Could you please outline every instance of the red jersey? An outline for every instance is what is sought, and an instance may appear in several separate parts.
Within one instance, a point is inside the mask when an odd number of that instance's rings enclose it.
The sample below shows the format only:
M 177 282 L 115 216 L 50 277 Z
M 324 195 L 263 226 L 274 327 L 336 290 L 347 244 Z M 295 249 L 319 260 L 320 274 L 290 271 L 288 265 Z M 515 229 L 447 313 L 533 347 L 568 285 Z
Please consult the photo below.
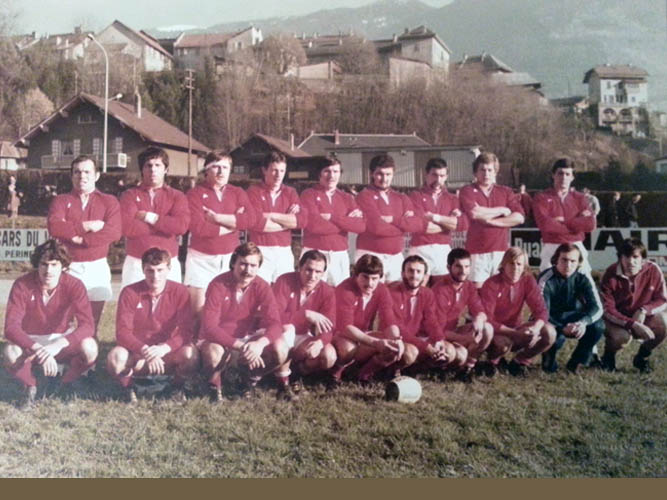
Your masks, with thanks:
M 47 227 L 51 236 L 57 239 L 66 247 L 73 262 L 88 262 L 107 257 L 110 243 L 121 239 L 121 222 L 120 207 L 116 197 L 95 190 L 89 194 L 87 205 L 83 208 L 80 196 L 73 191 L 69 193 L 56 196 L 51 203 L 47 219 Z M 100 220 L 104 222 L 104 226 L 99 232 L 86 232 L 81 223 L 92 220 Z M 71 239 L 79 235 L 84 241 L 80 244 L 74 244 Z
M 440 195 L 436 198 L 433 197 L 434 191 L 426 185 L 420 189 L 410 192 L 410 198 L 418 216 L 424 220 L 424 213 L 429 212 L 435 214 L 447 216 L 452 216 L 452 212 L 460 207 L 459 198 L 443 189 Z M 442 232 L 430 234 L 426 234 L 426 222 L 420 230 L 413 229 L 411 242 L 411 246 L 417 246 L 437 244 L 451 245 L 451 231 L 444 228 Z M 465 231 L 468 227 L 468 221 L 466 215 L 462 215 L 457 218 L 457 224 L 456 231 Z
M 296 190 L 286 185 L 282 185 L 274 201 L 271 195 L 269 188 L 263 183 L 251 185 L 247 191 L 248 196 L 257 214 L 254 225 L 251 226 L 249 232 L 249 240 L 261 246 L 291 246 L 291 229 L 286 229 L 282 231 L 268 233 L 263 231 L 267 218 L 262 214 L 270 212 L 281 213 L 286 214 L 292 205 L 297 205 L 301 208 L 296 215 L 297 227 L 295 228 L 301 229 L 305 226 L 308 219 L 308 215 L 307 211 L 300 201 Z
M 553 243 L 557 244 L 579 242 L 583 241 L 585 233 L 593 231 L 596 227 L 596 219 L 594 213 L 587 217 L 580 214 L 585 210 L 591 211 L 589 203 L 584 194 L 570 190 L 562 200 L 553 187 L 536 194 L 533 201 L 533 210 L 536 223 L 541 232 L 542 241 L 546 243 Z M 564 222 L 555 221 L 555 217 L 564 217 Z
M 428 341 L 425 337 L 432 339 L 437 337 L 439 328 L 435 312 L 435 302 L 432 290 L 424 287 L 419 287 L 417 294 L 413 296 L 402 281 L 395 281 L 388 286 L 393 304 L 393 311 L 403 340 L 416 346 L 421 350 L 426 348 Z
M 654 315 L 667 309 L 667 294 L 665 290 L 665 281 L 663 273 L 655 263 L 646 260 L 638 274 L 633 277 L 625 276 L 620 263 L 616 263 L 607 268 L 601 280 L 600 286 L 605 318 L 612 323 L 629 328 L 633 322 L 632 316 L 642 307 L 648 316 Z
M 189 224 L 190 216 L 187 200 L 184 194 L 178 190 L 165 185 L 155 191 L 154 199 L 152 201 L 148 188 L 143 185 L 128 189 L 121 195 L 120 202 L 123 234 L 126 238 L 126 254 L 140 259 L 145 251 L 152 247 L 158 247 L 168 251 L 173 257 L 178 255 L 178 237 L 186 232 Z M 142 220 L 136 219 L 135 214 L 139 211 L 155 212 L 159 217 L 158 221 L 153 225 L 147 223 Z
M 193 336 L 194 320 L 190 304 L 187 287 L 179 283 L 168 280 L 162 293 L 158 296 L 155 302 L 151 296 L 146 281 L 142 281 L 123 287 L 118 300 L 116 319 L 116 340 L 119 345 L 136 354 L 140 354 L 141 350 L 144 345 L 150 346 L 165 343 L 175 352 L 184 345 L 192 341 Z
M 301 284 L 299 272 L 290 272 L 280 276 L 272 286 L 282 324 L 293 324 L 297 335 L 304 335 L 310 332 L 311 324 L 307 321 L 305 314 L 308 309 L 323 314 L 336 326 L 336 305 L 334 288 L 322 280 L 306 298 L 305 302 L 301 305 Z M 325 344 L 331 343 L 333 331 L 321 335 L 320 339 Z
M 380 191 L 372 185 L 364 189 L 357 197 L 357 202 L 364 214 L 366 221 L 366 230 L 359 234 L 357 241 L 357 251 L 365 250 L 378 253 L 389 254 L 401 253 L 405 246 L 405 234 L 423 227 L 424 221 L 417 216 L 405 216 L 406 212 L 415 210 L 409 198 L 405 195 L 390 189 L 386 193 L 388 201 L 384 199 Z M 390 224 L 382 220 L 381 216 L 392 216 L 393 220 Z
M 308 220 L 303 232 L 303 247 L 326 251 L 343 251 L 348 249 L 348 232 L 361 233 L 366 229 L 366 223 L 363 217 L 349 217 L 349 213 L 358 208 L 357 204 L 353 196 L 338 189 L 329 197 L 322 186 L 318 185 L 307 189 L 301 194 L 301 200 L 308 213 Z M 327 221 L 319 215 L 323 213 L 331 214 L 331 219 Z
M 517 195 L 514 194 L 510 188 L 494 184 L 488 196 L 488 198 L 476 183 L 462 187 L 459 197 L 461 206 L 469 221 L 469 228 L 467 232 L 465 248 L 471 253 L 476 254 L 507 250 L 509 246 L 509 228 L 504 228 L 492 226 L 483 221 L 473 219 L 471 211 L 475 206 L 490 207 L 507 207 L 512 211 L 524 215 L 523 209 Z
M 255 222 L 255 212 L 245 192 L 239 187 L 227 184 L 222 189 L 222 195 L 219 199 L 214 189 L 205 184 L 201 184 L 188 191 L 187 196 L 190 214 L 190 247 L 200 252 L 210 255 L 231 254 L 239 244 L 239 231 L 248 229 Z M 219 235 L 221 226 L 206 219 L 203 206 L 219 214 L 225 214 L 236 215 L 236 230 L 227 234 Z
M 8 341 L 19 346 L 24 350 L 30 349 L 35 342 L 28 335 L 46 335 L 56 333 L 64 333 L 70 328 L 72 321 L 76 320 L 76 329 L 66 336 L 70 344 L 79 343 L 82 339 L 94 336 L 94 326 L 91 308 L 85 287 L 80 280 L 64 272 L 61 275 L 59 281 L 47 303 L 44 302 L 38 271 L 33 271 L 18 278 L 12 285 L 5 312 L 5 336 Z
M 214 278 L 209 285 L 206 292 L 206 298 L 201 319 L 201 334 L 204 339 L 231 349 L 236 339 L 240 339 L 253 334 L 260 329 L 266 329 L 266 335 L 272 343 L 282 335 L 282 326 L 275 298 L 269 285 L 257 275 L 244 291 L 239 303 L 237 296 L 237 285 L 231 270 Z
M 446 339 L 446 332 L 455 330 L 458 324 L 460 318 L 466 307 L 472 316 L 476 316 L 480 313 L 485 311 L 477 289 L 474 283 L 468 280 L 464 281 L 458 289 L 454 286 L 456 284 L 450 275 L 445 275 L 433 286 L 433 293 L 435 298 L 437 319 L 438 324 L 442 326 L 436 340 Z
M 339 335 L 348 325 L 352 325 L 364 332 L 372 330 L 375 317 L 379 315 L 379 328 L 384 329 L 397 323 L 394 316 L 391 296 L 388 288 L 384 283 L 379 283 L 365 307 L 362 294 L 357 285 L 354 277 L 350 277 L 339 284 L 335 289 L 336 297 L 336 330 Z
M 496 332 L 500 332 L 500 326 L 504 325 L 511 328 L 517 327 L 524 323 L 521 314 L 524 303 L 528 305 L 533 319 L 548 322 L 548 314 L 542 293 L 533 275 L 525 273 L 517 283 L 513 283 L 501 272 L 487 279 L 481 288 L 480 295 L 490 322 Z

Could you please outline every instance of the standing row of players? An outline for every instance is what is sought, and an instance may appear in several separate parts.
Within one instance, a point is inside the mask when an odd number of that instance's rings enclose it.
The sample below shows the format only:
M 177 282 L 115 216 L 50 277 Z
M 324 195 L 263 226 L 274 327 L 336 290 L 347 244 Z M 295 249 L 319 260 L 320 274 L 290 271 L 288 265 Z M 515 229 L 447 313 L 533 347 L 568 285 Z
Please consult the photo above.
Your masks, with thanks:
M 140 186 L 124 192 L 119 206 L 115 199 L 94 189 L 99 174 L 92 159 L 83 157 L 72 162 L 73 192 L 55 198 L 49 214 L 49 231 L 67 247 L 73 259 L 68 272 L 84 280 L 97 324 L 105 300 L 111 297 L 106 259 L 109 243 L 124 233 L 128 255 L 123 267 L 123 285 L 144 280 L 143 256 L 153 246 L 176 256 L 177 236 L 190 227 L 192 237 L 186 263 L 185 281 L 194 312 L 201 312 L 206 288 L 213 278 L 226 270 L 241 229 L 248 229 L 250 240 L 255 242 L 265 261 L 258 271 L 269 283 L 284 272 L 292 270 L 291 228 L 304 228 L 304 252 L 316 248 L 325 255 L 329 281 L 335 284 L 345 279 L 348 271 L 347 232 L 359 232 L 356 261 L 367 255 L 376 257 L 388 282 L 401 277 L 402 253 L 405 232 L 412 232 L 410 254 L 422 255 L 433 275 L 446 275 L 452 229 L 467 230 L 466 246 L 470 252 L 471 278 L 479 287 L 496 270 L 508 244 L 508 228 L 524 221 L 520 203 L 508 188 L 494 184 L 499 162 L 493 154 L 482 154 L 473 162 L 474 183 L 461 190 L 460 200 L 446 192 L 447 167 L 441 159 L 430 160 L 426 167 L 425 186 L 408 197 L 390 189 L 395 166 L 389 155 L 379 155 L 371 161 L 371 185 L 355 198 L 337 189 L 342 167 L 334 158 L 321 168 L 319 185 L 304 192 L 300 200 L 292 188 L 282 185 L 286 163 L 278 152 L 267 156 L 263 170 L 264 182 L 249 189 L 247 194 L 228 183 L 232 160 L 226 155 L 213 153 L 205 160 L 205 182 L 185 195 L 165 185 L 169 157 L 159 148 L 150 148 L 140 155 L 142 178 Z M 587 266 L 582 234 L 593 229 L 596 222 L 583 195 L 569 190 L 575 172 L 569 160 L 559 160 L 553 167 L 553 188 L 535 196 L 534 211 L 543 236 L 543 268 L 561 242 L 576 245 L 583 266 Z M 636 303 L 623 306 L 618 322 L 635 336 L 647 333 L 641 328 L 664 308 L 664 301 L 635 317 Z M 180 263 L 172 256 L 169 267 L 171 279 L 180 282 Z M 664 285 L 650 288 L 664 297 Z M 624 290 L 632 295 L 636 290 L 633 282 Z M 614 356 L 606 354 L 603 359 L 611 366 Z M 593 289 L 588 267 L 582 267 Z M 646 270 L 653 271 L 652 264 L 645 263 Z

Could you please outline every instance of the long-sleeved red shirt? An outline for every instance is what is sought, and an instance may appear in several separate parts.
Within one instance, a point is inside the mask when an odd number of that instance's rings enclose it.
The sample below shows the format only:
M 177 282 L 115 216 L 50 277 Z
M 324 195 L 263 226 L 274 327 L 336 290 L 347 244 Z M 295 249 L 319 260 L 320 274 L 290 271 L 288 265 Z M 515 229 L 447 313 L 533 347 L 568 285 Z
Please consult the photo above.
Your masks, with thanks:
M 488 317 L 495 331 L 499 333 L 501 324 L 514 329 L 524 323 L 521 314 L 524 303 L 528 305 L 534 319 L 548 322 L 548 313 L 541 290 L 532 274 L 525 273 L 517 283 L 512 283 L 510 279 L 506 277 L 504 273 L 500 272 L 486 280 L 481 289 L 480 296 Z
M 454 210 L 460 209 L 459 198 L 443 190 L 436 202 L 433 196 L 433 190 L 426 185 L 420 189 L 412 191 L 409 195 L 415 209 L 416 213 L 424 222 L 422 227 L 419 231 L 414 227 L 411 242 L 411 246 L 418 246 L 436 244 L 451 245 L 451 231 L 445 229 L 441 232 L 437 233 L 427 234 L 426 229 L 427 225 L 424 214 L 428 212 L 439 215 L 450 216 Z M 456 231 L 465 231 L 468 227 L 468 218 L 463 214 L 457 218 Z
M 275 298 L 270 286 L 258 276 L 253 279 L 244 292 L 240 302 L 237 302 L 237 285 L 231 270 L 218 276 L 210 283 L 206 292 L 206 297 L 201 320 L 201 334 L 204 339 L 231 348 L 236 340 L 255 333 L 258 329 L 266 329 L 265 335 L 272 343 L 282 335 L 282 326 L 278 309 Z
M 74 191 L 56 196 L 51 203 L 47 219 L 47 227 L 51 236 L 57 239 L 67 247 L 70 256 L 74 262 L 88 262 L 107 257 L 110 243 L 121 239 L 121 222 L 120 207 L 116 197 L 95 190 L 90 193 L 85 209 L 82 205 L 80 197 Z M 104 226 L 99 232 L 86 232 L 82 226 L 84 221 L 100 220 L 104 222 Z M 71 239 L 79 235 L 83 240 L 82 244 L 74 244 Z
M 483 221 L 473 219 L 472 210 L 476 205 L 484 207 L 508 207 L 511 211 L 525 215 L 518 197 L 510 188 L 494 184 L 488 198 L 475 182 L 462 188 L 459 195 L 461 206 L 469 221 L 469 227 L 467 232 L 465 248 L 471 253 L 476 254 L 507 250 L 509 246 L 509 228 L 497 227 L 490 225 Z
M 230 254 L 239 244 L 239 231 L 247 229 L 255 222 L 255 211 L 250 203 L 247 194 L 239 187 L 227 184 L 222 188 L 222 198 L 218 199 L 215 190 L 205 184 L 201 184 L 188 191 L 187 196 L 190 214 L 190 247 L 200 252 L 211 255 Z M 220 235 L 220 225 L 211 222 L 206 219 L 203 206 L 219 214 L 236 215 L 236 230 L 226 234 Z
M 94 325 L 91 308 L 85 287 L 80 280 L 66 273 L 62 272 L 57 286 L 48 302 L 44 304 L 40 280 L 37 271 L 33 271 L 18 278 L 12 286 L 6 308 L 5 319 L 5 336 L 7 340 L 25 350 L 30 348 L 35 342 L 28 335 L 46 335 L 56 333 L 64 333 L 71 327 L 71 322 L 76 318 L 77 328 L 66 336 L 70 344 L 77 343 L 83 339 L 94 335 Z
M 624 274 L 620 263 L 616 263 L 607 268 L 601 280 L 601 293 L 604 309 L 604 317 L 609 321 L 623 327 L 630 328 L 633 322 L 632 316 L 642 307 L 649 316 L 665 311 L 667 307 L 667 293 L 665 289 L 665 281 L 663 273 L 657 265 L 650 261 L 646 261 L 638 274 L 633 277 L 629 277 Z
M 321 185 L 316 185 L 315 187 L 307 189 L 301 194 L 301 200 L 308 213 L 308 221 L 303 232 L 303 246 L 324 251 L 343 251 L 348 249 L 348 232 L 361 233 L 366 229 L 366 223 L 363 217 L 349 217 L 349 213 L 358 208 L 357 204 L 353 196 L 340 190 L 336 189 L 330 199 Z M 324 213 L 331 214 L 331 220 L 326 220 L 320 216 Z
M 348 325 L 352 325 L 364 332 L 370 331 L 377 314 L 379 318 L 379 328 L 384 329 L 392 325 L 397 325 L 393 310 L 392 300 L 387 285 L 379 283 L 365 307 L 364 307 L 362 294 L 357 285 L 354 277 L 349 277 L 336 287 L 336 335 L 340 335 Z
M 272 212 L 287 214 L 291 205 L 298 205 L 300 209 L 296 216 L 296 229 L 301 229 L 306 225 L 309 214 L 301 202 L 295 188 L 282 184 L 274 203 L 270 190 L 265 183 L 251 185 L 246 192 L 256 212 L 255 224 L 249 228 L 249 240 L 261 246 L 291 246 L 291 229 L 274 232 L 263 232 L 267 219 L 263 214 Z
M 435 299 L 437 319 L 438 323 L 441 327 L 435 341 L 439 340 L 446 339 L 446 332 L 455 330 L 462 314 L 466 306 L 473 317 L 485 310 L 474 283 L 467 280 L 457 289 L 454 281 L 450 275 L 446 275 L 437 282 L 433 288 L 433 292 Z
M 540 230 L 543 242 L 560 244 L 578 242 L 583 241 L 585 233 L 593 231 L 596 227 L 596 219 L 594 214 L 587 216 L 581 215 L 584 210 L 591 211 L 589 203 L 584 194 L 572 191 L 568 192 L 564 199 L 560 198 L 555 189 L 550 188 L 535 195 L 532 206 L 535 220 Z M 555 221 L 555 217 L 564 217 L 564 222 Z
M 366 230 L 358 235 L 357 246 L 358 251 L 365 250 L 378 253 L 389 254 L 401 253 L 405 246 L 405 234 L 423 227 L 424 223 L 417 215 L 411 216 L 405 216 L 408 211 L 414 212 L 414 207 L 408 197 L 391 189 L 387 191 L 388 204 L 384 199 L 379 190 L 373 186 L 367 186 L 357 197 L 357 202 L 364 214 L 366 221 Z M 393 216 L 391 224 L 382 220 L 381 216 Z
M 308 295 L 303 305 L 300 305 L 302 289 L 299 272 L 290 272 L 280 276 L 272 286 L 282 324 L 293 324 L 297 335 L 303 335 L 309 333 L 311 326 L 305 315 L 308 309 L 323 314 L 336 326 L 336 304 L 334 288 L 321 280 L 313 291 Z M 332 331 L 323 334 L 318 337 L 325 344 L 331 343 L 333 328 Z
M 126 253 L 137 258 L 141 258 L 144 252 L 152 247 L 158 247 L 169 251 L 172 257 L 178 255 L 178 237 L 186 232 L 189 226 L 190 216 L 187 200 L 184 194 L 180 191 L 165 185 L 155 191 L 155 196 L 152 202 L 149 193 L 149 189 L 142 184 L 138 187 L 130 188 L 123 193 L 120 199 L 122 222 L 122 233 L 126 238 Z M 141 210 L 158 214 L 159 218 L 154 226 L 134 217 Z
M 154 307 L 146 280 L 141 281 L 124 287 L 119 297 L 116 318 L 116 339 L 117 343 L 132 352 L 139 354 L 144 345 L 150 346 L 165 343 L 175 352 L 184 345 L 192 341 L 193 336 L 194 320 L 189 298 L 187 287 L 179 283 L 168 280 Z
M 429 340 L 437 337 L 439 328 L 435 313 L 436 305 L 432 290 L 424 287 L 419 288 L 416 295 L 412 296 L 403 281 L 396 281 L 388 285 L 393 305 L 393 311 L 403 340 L 416 346 L 421 350 L 425 349 L 428 343 L 426 336 Z M 413 296 L 416 300 L 413 308 L 411 303 Z

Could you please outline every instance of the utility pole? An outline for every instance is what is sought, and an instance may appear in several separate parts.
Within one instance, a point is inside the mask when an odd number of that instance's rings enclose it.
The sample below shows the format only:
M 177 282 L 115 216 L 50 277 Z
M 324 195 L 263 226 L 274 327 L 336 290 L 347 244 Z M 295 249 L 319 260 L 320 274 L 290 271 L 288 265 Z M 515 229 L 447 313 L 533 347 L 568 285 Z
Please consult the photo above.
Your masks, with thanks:
M 187 68 L 186 72 L 185 83 L 185 88 L 188 89 L 189 95 L 188 129 L 188 176 L 192 177 L 191 159 L 192 155 L 192 92 L 194 89 L 194 81 L 193 70 Z

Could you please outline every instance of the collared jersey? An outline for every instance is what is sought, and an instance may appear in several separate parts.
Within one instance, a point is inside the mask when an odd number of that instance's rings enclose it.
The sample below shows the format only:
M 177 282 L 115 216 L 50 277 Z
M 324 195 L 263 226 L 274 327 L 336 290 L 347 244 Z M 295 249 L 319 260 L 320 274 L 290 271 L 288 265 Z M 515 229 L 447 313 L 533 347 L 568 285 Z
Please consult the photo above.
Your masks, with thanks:
M 267 218 L 262 214 L 271 212 L 287 214 L 291 205 L 298 205 L 300 210 L 296 214 L 296 229 L 301 229 L 305 226 L 308 219 L 307 211 L 301 202 L 295 189 L 283 184 L 274 200 L 268 187 L 263 183 L 251 185 L 248 189 L 247 193 L 251 203 L 256 211 L 256 217 L 254 225 L 249 228 L 249 240 L 261 246 L 291 246 L 291 230 L 287 229 L 280 231 L 268 233 L 263 231 Z
M 412 191 L 409 196 L 412 202 L 418 216 L 424 220 L 424 213 L 429 212 L 440 215 L 450 216 L 454 210 L 460 209 L 459 198 L 443 189 L 437 200 L 433 198 L 433 190 L 426 186 L 420 189 Z M 426 231 L 427 224 L 425 222 L 420 230 L 413 229 L 411 242 L 411 246 L 418 246 L 436 244 L 451 244 L 451 231 L 446 229 L 439 233 L 427 234 Z M 468 218 L 463 214 L 457 218 L 457 224 L 456 231 L 466 231 L 468 228 Z
M 397 324 L 394 316 L 391 296 L 385 284 L 379 283 L 368 302 L 364 304 L 363 296 L 357 285 L 354 277 L 349 277 L 336 287 L 336 334 L 340 334 L 348 325 L 352 325 L 364 332 L 372 330 L 374 321 L 378 316 L 380 330 Z
M 543 242 L 557 244 L 579 242 L 583 241 L 585 234 L 594 230 L 596 226 L 596 219 L 594 215 L 586 216 L 581 215 L 584 210 L 591 210 L 588 200 L 582 193 L 570 190 L 562 200 L 554 188 L 550 188 L 535 195 L 533 203 L 533 210 L 536 223 L 540 230 Z M 556 221 L 556 217 L 564 217 L 564 222 Z
M 533 275 L 528 273 L 523 274 L 518 283 L 513 283 L 501 272 L 487 279 L 481 289 L 480 296 L 488 317 L 495 331 L 499 333 L 501 324 L 514 329 L 524 323 L 521 314 L 524 304 L 528 305 L 534 319 L 539 319 L 548 322 L 548 312 L 541 292 Z
M 594 283 L 590 277 L 577 271 L 567 279 L 561 275 L 554 266 L 543 271 L 538 278 L 538 285 L 542 292 L 549 315 L 549 322 L 560 329 L 570 323 L 582 322 L 586 325 L 593 323 L 601 318 L 603 313 L 602 303 Z
M 473 282 L 465 280 L 457 290 L 451 275 L 445 275 L 434 285 L 433 290 L 436 306 L 437 320 L 441 327 L 437 340 L 446 338 L 446 332 L 455 330 L 458 324 L 460 318 L 466 307 L 472 316 L 476 316 L 485 311 L 484 307 L 479 296 L 478 290 Z
M 425 337 L 431 340 L 437 337 L 439 328 L 435 313 L 435 305 L 434 295 L 431 289 L 424 287 L 419 288 L 416 295 L 412 296 L 403 281 L 395 281 L 388 286 L 393 305 L 394 316 L 404 341 L 415 345 L 422 351 L 428 343 Z

